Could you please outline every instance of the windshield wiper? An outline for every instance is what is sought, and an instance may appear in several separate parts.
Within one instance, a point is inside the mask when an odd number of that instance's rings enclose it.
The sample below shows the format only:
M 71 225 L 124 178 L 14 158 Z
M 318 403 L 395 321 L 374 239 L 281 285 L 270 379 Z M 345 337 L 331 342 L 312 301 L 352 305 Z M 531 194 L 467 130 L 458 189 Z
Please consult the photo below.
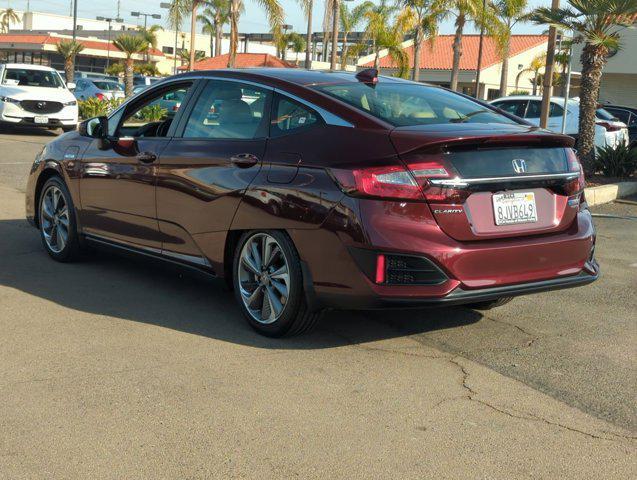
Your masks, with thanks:
M 450 119 L 450 123 L 463 123 L 467 121 L 473 117 L 474 116 L 483 113 L 490 113 L 490 110 L 484 109 L 480 109 L 466 114 L 462 117 L 457 119 Z

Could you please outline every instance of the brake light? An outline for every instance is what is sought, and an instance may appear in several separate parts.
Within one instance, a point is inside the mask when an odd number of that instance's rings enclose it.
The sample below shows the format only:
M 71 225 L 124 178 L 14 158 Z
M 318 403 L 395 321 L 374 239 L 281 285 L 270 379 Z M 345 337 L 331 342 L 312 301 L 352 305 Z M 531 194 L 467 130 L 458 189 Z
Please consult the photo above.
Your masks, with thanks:
M 447 179 L 452 180 L 455 175 L 455 171 L 441 158 L 431 159 L 432 160 L 410 162 L 407 166 L 414 176 L 421 189 L 426 200 L 430 203 L 455 204 L 463 203 L 470 194 L 468 190 L 462 188 L 458 188 L 452 184 L 445 185 L 445 184 L 436 183 L 436 180 L 442 180 Z
M 342 189 L 348 193 L 375 197 L 396 199 L 403 200 L 423 200 L 424 198 L 418 184 L 414 178 L 404 167 L 397 165 L 377 167 L 350 170 L 334 169 L 331 171 Z
M 595 123 L 605 128 L 608 132 L 616 132 L 621 130 L 622 128 L 621 126 L 613 125 L 611 123 L 603 121 L 599 121 Z
M 104 100 L 105 96 L 101 93 L 99 92 L 95 94 L 96 98 L 101 101 Z
M 564 185 L 565 193 L 569 196 L 579 195 L 585 189 L 585 180 L 584 171 L 581 164 L 578 159 L 576 153 L 573 149 L 567 149 L 568 171 L 571 172 L 578 172 L 578 178 L 569 181 Z

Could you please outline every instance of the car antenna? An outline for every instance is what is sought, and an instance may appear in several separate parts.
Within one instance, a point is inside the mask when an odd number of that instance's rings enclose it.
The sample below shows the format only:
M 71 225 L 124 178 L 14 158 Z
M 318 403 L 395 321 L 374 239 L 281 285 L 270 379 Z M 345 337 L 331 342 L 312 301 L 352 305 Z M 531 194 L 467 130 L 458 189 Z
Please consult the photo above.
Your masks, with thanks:
M 369 68 L 358 72 L 355 76 L 357 80 L 361 82 L 366 83 L 376 84 L 378 81 L 378 70 L 374 68 Z

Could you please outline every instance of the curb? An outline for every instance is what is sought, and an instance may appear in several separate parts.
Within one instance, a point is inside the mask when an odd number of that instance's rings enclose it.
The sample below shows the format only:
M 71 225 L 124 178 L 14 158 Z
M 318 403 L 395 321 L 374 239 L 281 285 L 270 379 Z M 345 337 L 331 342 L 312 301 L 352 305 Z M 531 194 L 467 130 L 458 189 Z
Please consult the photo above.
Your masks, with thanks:
M 591 206 L 598 205 L 614 201 L 618 198 L 629 196 L 637 193 L 637 181 L 627 181 L 611 184 L 585 188 L 584 194 L 588 205 Z

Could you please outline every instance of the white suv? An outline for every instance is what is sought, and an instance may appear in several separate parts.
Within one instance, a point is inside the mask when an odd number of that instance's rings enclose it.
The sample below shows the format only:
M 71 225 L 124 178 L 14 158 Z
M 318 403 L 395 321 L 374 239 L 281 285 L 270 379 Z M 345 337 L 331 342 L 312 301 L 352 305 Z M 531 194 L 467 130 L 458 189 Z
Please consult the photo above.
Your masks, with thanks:
M 595 145 L 600 148 L 608 146 L 615 147 L 621 144 L 629 145 L 629 138 L 627 126 L 616 119 L 608 112 L 600 108 L 596 111 Z M 539 127 L 542 97 L 521 95 L 500 98 L 489 102 L 493 105 L 509 113 L 525 119 Z M 558 133 L 562 131 L 562 125 L 564 110 L 564 98 L 558 97 L 551 97 L 551 104 L 549 112 L 549 119 L 547 129 Z M 567 116 L 565 134 L 577 139 L 579 126 L 579 113 L 580 107 L 579 100 L 571 98 L 567 103 Z
M 5 125 L 9 124 L 27 126 L 36 126 L 52 128 L 62 128 L 65 132 L 76 128 L 78 120 L 78 108 L 76 99 L 69 89 L 75 88 L 73 83 L 66 84 L 57 71 L 52 68 L 43 66 L 26 64 L 5 64 L 0 66 L 0 122 Z

